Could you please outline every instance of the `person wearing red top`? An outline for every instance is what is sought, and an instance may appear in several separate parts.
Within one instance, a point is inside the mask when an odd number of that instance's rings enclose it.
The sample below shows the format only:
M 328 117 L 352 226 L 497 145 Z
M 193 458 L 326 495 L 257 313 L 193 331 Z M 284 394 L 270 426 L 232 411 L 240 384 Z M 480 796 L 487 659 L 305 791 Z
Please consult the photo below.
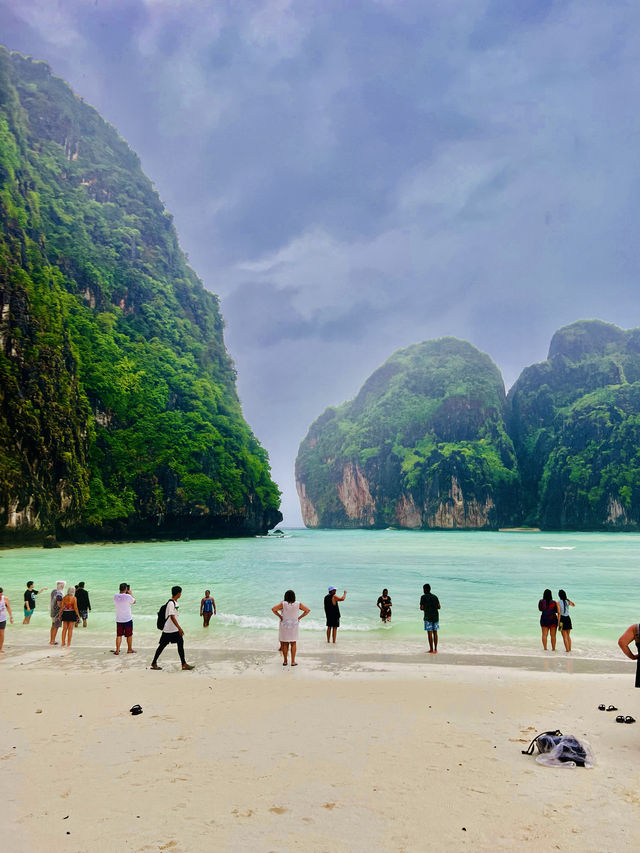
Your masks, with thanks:
M 542 642 L 544 650 L 547 651 L 547 643 L 549 635 L 551 640 L 551 647 L 554 652 L 556 648 L 556 638 L 558 622 L 558 606 L 556 601 L 552 599 L 552 594 L 550 589 L 545 589 L 541 600 L 539 601 L 538 608 L 541 614 L 540 619 L 540 623 L 542 635 Z

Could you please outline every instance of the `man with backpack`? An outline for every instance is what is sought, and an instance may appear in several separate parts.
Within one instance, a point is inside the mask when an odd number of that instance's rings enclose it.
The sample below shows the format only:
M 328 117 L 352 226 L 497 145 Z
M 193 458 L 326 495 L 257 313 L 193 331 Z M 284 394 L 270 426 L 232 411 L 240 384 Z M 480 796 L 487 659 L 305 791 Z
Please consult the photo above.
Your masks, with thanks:
M 150 668 L 156 670 L 163 669 L 157 665 L 157 660 L 168 644 L 175 643 L 177 648 L 183 670 L 191 670 L 195 667 L 187 663 L 184 654 L 183 631 L 177 620 L 177 602 L 181 596 L 183 589 L 179 586 L 174 586 L 171 591 L 172 596 L 165 606 L 159 609 L 157 626 L 162 631 L 159 643 Z

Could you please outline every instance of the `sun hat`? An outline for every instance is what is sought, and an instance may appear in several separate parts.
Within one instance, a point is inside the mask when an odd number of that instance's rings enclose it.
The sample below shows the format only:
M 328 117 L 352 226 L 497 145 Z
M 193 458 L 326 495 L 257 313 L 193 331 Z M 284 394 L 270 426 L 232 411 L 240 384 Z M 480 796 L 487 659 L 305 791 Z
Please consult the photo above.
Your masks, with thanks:
M 336 587 L 334 586 L 329 586 L 328 590 L 329 592 L 336 591 Z

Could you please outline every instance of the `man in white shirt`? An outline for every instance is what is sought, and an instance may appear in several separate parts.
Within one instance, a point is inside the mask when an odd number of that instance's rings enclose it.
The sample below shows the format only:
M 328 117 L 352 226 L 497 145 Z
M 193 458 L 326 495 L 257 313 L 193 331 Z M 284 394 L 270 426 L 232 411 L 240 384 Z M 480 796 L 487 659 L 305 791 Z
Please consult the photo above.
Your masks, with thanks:
M 156 670 L 163 669 L 156 664 L 159 657 L 168 644 L 173 643 L 177 644 L 178 652 L 183 670 L 192 670 L 195 666 L 187 664 L 184 653 L 183 631 L 177 620 L 177 602 L 181 596 L 182 590 L 181 586 L 174 586 L 171 591 L 173 596 L 167 603 L 165 610 L 165 621 L 158 647 L 156 651 L 150 668 Z
M 124 582 L 119 585 L 119 593 L 114 595 L 114 599 L 116 615 L 116 647 L 114 654 L 119 656 L 122 637 L 126 637 L 127 643 L 127 653 L 136 653 L 132 648 L 132 641 L 133 623 L 131 610 L 131 606 L 136 603 L 135 598 L 131 595 L 130 586 Z

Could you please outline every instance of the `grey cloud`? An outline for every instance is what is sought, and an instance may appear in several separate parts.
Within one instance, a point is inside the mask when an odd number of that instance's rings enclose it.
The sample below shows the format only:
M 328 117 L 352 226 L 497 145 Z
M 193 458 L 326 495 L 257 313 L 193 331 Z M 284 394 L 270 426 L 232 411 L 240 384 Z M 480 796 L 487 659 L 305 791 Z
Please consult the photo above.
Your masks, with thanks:
M 173 216 L 183 245 L 206 285 L 221 295 L 229 346 L 238 366 L 240 395 L 248 418 L 270 453 L 290 520 L 298 518 L 292 480 L 293 457 L 309 424 L 325 407 L 353 396 L 366 377 L 398 347 L 447 333 L 467 338 L 494 358 L 510 384 L 524 365 L 545 357 L 552 332 L 560 325 L 589 315 L 626 325 L 640 324 L 638 217 L 640 114 L 635 108 L 640 70 L 640 8 L 588 0 L 463 0 L 440 4 L 320 0 L 288 3 L 183 2 L 179 4 L 134 0 L 0 2 L 6 45 L 46 60 L 134 146 Z

